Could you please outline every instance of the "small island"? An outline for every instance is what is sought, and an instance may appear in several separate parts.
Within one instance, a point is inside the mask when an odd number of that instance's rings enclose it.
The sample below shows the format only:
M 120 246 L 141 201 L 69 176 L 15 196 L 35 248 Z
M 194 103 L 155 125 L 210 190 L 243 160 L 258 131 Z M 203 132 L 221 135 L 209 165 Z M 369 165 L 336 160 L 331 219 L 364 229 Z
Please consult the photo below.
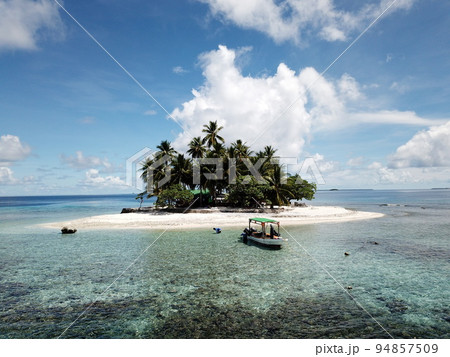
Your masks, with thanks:
M 139 208 L 124 208 L 121 214 L 94 216 L 73 221 L 44 224 L 45 227 L 54 228 L 69 225 L 82 229 L 122 229 L 126 228 L 139 229 L 170 229 L 209 228 L 213 225 L 224 227 L 241 227 L 246 225 L 250 214 L 257 213 L 275 218 L 281 221 L 283 225 L 295 225 L 377 218 L 384 215 L 378 213 L 349 210 L 341 207 L 307 206 L 302 200 L 313 200 L 316 190 L 316 185 L 303 179 L 297 174 L 288 174 L 276 154 L 278 149 L 266 145 L 262 151 L 254 152 L 241 140 L 237 140 L 227 147 L 219 133 L 222 128 L 215 121 L 203 126 L 204 137 L 196 137 L 192 139 L 185 154 L 177 152 L 166 139 L 157 146 L 158 151 L 144 162 L 140 175 L 147 186 L 147 190 L 138 194 L 135 199 L 139 201 Z M 158 197 L 153 207 L 142 207 L 145 199 L 154 196 Z
M 81 230 L 143 229 L 172 230 L 198 229 L 202 228 L 209 230 L 213 227 L 243 228 L 248 224 L 248 220 L 256 211 L 261 216 L 279 220 L 283 226 L 291 226 L 328 223 L 335 223 L 349 221 L 370 219 L 383 217 L 382 213 L 356 211 L 334 206 L 309 206 L 303 207 L 286 208 L 275 210 L 252 211 L 234 208 L 216 208 L 196 209 L 188 213 L 173 213 L 156 210 L 140 213 L 118 214 L 94 216 L 70 221 L 41 224 L 41 227 L 57 229 L 64 225 L 71 225 Z
M 194 137 L 190 142 L 185 154 L 177 152 L 166 139 L 157 146 L 158 151 L 143 164 L 141 177 L 147 185 L 147 190 L 139 194 L 136 198 L 142 203 L 144 198 L 156 196 L 157 200 L 155 206 L 160 209 L 226 206 L 240 208 L 282 207 L 290 205 L 292 200 L 312 200 L 316 191 L 316 185 L 303 179 L 297 174 L 293 175 L 289 174 L 277 155 L 278 149 L 267 144 L 262 151 L 254 152 L 246 143 L 239 139 L 226 146 L 224 138 L 219 134 L 223 127 L 217 125 L 217 120 L 203 126 L 204 137 Z

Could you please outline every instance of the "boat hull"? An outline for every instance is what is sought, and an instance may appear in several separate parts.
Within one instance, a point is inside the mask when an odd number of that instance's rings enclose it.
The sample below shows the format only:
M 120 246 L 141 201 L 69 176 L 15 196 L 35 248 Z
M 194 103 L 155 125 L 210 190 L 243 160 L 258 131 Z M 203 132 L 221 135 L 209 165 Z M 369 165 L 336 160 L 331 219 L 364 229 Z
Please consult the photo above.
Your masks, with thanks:
M 277 248 L 281 248 L 284 242 L 282 238 L 277 239 L 267 238 L 259 238 L 251 236 L 247 236 L 247 239 L 257 243 L 265 246 Z

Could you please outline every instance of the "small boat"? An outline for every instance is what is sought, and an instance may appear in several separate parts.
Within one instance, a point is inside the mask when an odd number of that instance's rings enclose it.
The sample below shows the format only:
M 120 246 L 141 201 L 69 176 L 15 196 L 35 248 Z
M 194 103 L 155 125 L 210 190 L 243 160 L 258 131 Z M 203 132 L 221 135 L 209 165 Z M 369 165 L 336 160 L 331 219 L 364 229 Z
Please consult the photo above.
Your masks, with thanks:
M 244 243 L 248 244 L 249 240 L 265 246 L 276 248 L 281 248 L 285 240 L 279 235 L 280 229 L 280 223 L 276 220 L 265 218 L 249 218 L 249 227 L 244 229 L 244 231 L 241 235 Z M 253 228 L 256 226 L 258 229 Z

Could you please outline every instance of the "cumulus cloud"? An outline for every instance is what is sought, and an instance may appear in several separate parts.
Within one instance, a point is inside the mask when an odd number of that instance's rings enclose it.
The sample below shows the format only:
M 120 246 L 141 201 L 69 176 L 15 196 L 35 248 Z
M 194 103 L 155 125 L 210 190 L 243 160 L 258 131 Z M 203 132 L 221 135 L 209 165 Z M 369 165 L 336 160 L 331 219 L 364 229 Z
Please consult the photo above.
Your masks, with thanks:
M 53 1 L 49 0 L 39 0 L 35 1 L 27 0 L 0 0 L 0 50 L 4 49 L 9 50 L 19 49 L 24 50 L 32 50 L 37 48 L 37 41 L 44 36 L 60 36 L 63 32 L 62 21 L 60 17 L 57 4 Z
M 450 166 L 446 167 L 403 167 L 399 168 L 389 167 L 380 162 L 375 161 L 365 167 L 363 157 L 349 160 L 346 165 L 340 165 L 339 163 L 328 160 L 321 154 L 314 155 L 315 161 L 321 172 L 324 182 L 318 182 L 319 186 L 325 183 L 327 187 L 352 188 L 392 188 L 397 187 L 402 188 L 406 187 L 413 188 L 448 187 L 450 174 Z M 305 176 L 306 180 L 312 178 Z
M 360 86 L 357 81 L 353 77 L 346 73 L 344 73 L 337 83 L 341 97 L 342 95 L 344 99 L 347 98 L 351 100 L 357 100 L 363 97 L 363 94 L 361 93 Z
M 0 137 L 0 163 L 7 164 L 12 162 L 19 161 L 24 159 L 31 153 L 31 149 L 28 145 L 24 144 L 20 141 L 19 137 L 12 135 L 4 135 Z
M 90 168 L 100 168 L 104 172 L 111 172 L 115 171 L 113 164 L 111 164 L 107 158 L 102 158 L 95 156 L 84 156 L 83 151 L 77 151 L 75 156 L 69 156 L 61 155 L 61 161 L 66 164 L 78 170 L 82 170 Z
M 99 174 L 99 170 L 95 169 L 89 169 L 85 174 L 85 178 L 83 182 L 84 187 L 85 186 L 108 187 L 122 186 L 126 186 L 126 182 L 119 177 L 115 176 L 102 176 Z
M 19 137 L 12 135 L 4 135 L 0 137 L 0 184 L 5 185 L 15 185 L 23 183 L 27 183 L 27 181 L 22 181 L 15 178 L 12 170 L 9 166 L 13 165 L 17 161 L 23 160 L 30 155 L 31 151 L 30 147 L 20 141 Z
M 317 163 L 326 186 L 340 188 L 381 188 L 406 187 L 415 188 L 447 187 L 449 182 L 448 178 L 450 173 L 450 167 L 428 168 L 389 168 L 379 162 L 374 162 L 366 167 L 349 165 L 343 166 L 328 160 L 321 155 L 317 154 L 319 159 Z M 310 181 L 310 177 L 302 175 Z M 322 183 L 318 182 L 319 188 Z
M 366 172 L 370 173 L 375 180 L 375 185 L 382 185 L 390 187 L 405 187 L 406 185 L 410 187 L 421 187 L 425 188 L 436 187 L 447 187 L 449 182 L 448 178 L 450 173 L 450 168 L 446 167 L 420 168 L 413 167 L 403 168 L 391 168 L 383 166 L 371 171 Z
M 8 167 L 0 167 L 0 184 L 5 185 L 9 184 L 13 184 L 17 183 L 17 179 L 15 179 L 13 175 L 13 171 Z
M 445 124 L 432 127 L 428 130 L 421 131 L 415 135 L 405 144 L 399 147 L 396 151 L 390 158 L 388 167 L 393 168 L 420 167 L 450 167 L 450 120 Z
M 321 173 L 325 174 L 328 173 L 338 171 L 340 168 L 340 163 L 336 161 L 332 161 L 328 160 L 325 159 L 324 155 L 317 153 L 312 156 L 312 157 L 317 166 Z
M 390 111 L 366 112 L 352 112 L 352 106 L 358 107 L 358 102 L 365 98 L 357 81 L 347 73 L 336 80 L 325 79 L 312 67 L 301 69 L 298 74 L 281 62 L 274 74 L 258 77 L 244 76 L 236 63 L 237 58 L 245 51 L 228 49 L 225 45 L 217 49 L 200 55 L 200 64 L 203 70 L 204 82 L 200 87 L 192 91 L 193 98 L 174 110 L 171 114 L 176 121 L 181 124 L 184 130 L 174 141 L 175 148 L 181 151 L 185 150 L 192 136 L 202 135 L 201 130 L 203 125 L 216 120 L 224 128 L 222 133 L 229 143 L 237 139 L 242 139 L 255 150 L 261 150 L 266 144 L 280 148 L 280 156 L 300 157 L 305 145 L 310 139 L 314 131 L 341 129 L 345 126 L 369 123 L 386 124 L 398 124 L 428 126 L 435 121 L 422 118 L 411 112 Z
M 37 182 L 37 178 L 33 176 L 26 176 L 19 179 L 14 176 L 14 173 L 12 169 L 8 167 L 3 166 L 2 168 L 0 165 L 0 185 L 18 185 L 25 186 Z
M 375 170 L 379 169 L 383 167 L 382 163 L 375 161 L 370 164 L 369 164 L 367 168 L 371 170 Z
M 222 132 L 224 137 L 231 141 L 238 139 L 243 139 L 255 149 L 259 149 L 267 145 L 273 145 L 284 149 L 283 155 L 300 152 L 309 134 L 311 125 L 310 115 L 305 109 L 306 98 L 304 78 L 298 76 L 284 64 L 280 64 L 274 76 L 260 78 L 244 77 L 235 64 L 237 52 L 220 45 L 218 50 L 209 52 L 200 56 L 205 81 L 201 88 L 192 91 L 193 99 L 185 103 L 171 113 L 174 118 L 183 125 L 185 131 L 179 135 L 174 144 L 177 149 L 184 150 L 191 139 L 190 135 L 202 135 L 201 130 L 203 125 L 211 121 L 217 120 L 224 128 Z M 259 138 L 257 137 L 263 130 L 266 125 L 297 100 L 296 105 L 283 116 Z M 283 145 L 279 145 L 279 140 L 283 140 Z
M 242 28 L 256 30 L 264 33 L 277 42 L 291 40 L 297 43 L 304 42 L 302 37 L 313 30 L 319 38 L 329 41 L 342 41 L 347 40 L 349 35 L 356 30 L 361 30 L 385 10 L 393 2 L 389 0 L 381 0 L 377 2 L 362 4 L 356 12 L 349 12 L 337 8 L 333 0 L 286 0 L 281 2 L 274 0 L 197 0 L 208 5 L 213 15 L 225 21 L 231 22 Z M 392 7 L 390 12 L 401 9 L 408 9 L 417 0 L 398 0 Z
M 355 157 L 357 158 L 352 158 L 347 161 L 347 166 L 354 167 L 360 167 L 364 164 L 365 160 L 364 157 Z

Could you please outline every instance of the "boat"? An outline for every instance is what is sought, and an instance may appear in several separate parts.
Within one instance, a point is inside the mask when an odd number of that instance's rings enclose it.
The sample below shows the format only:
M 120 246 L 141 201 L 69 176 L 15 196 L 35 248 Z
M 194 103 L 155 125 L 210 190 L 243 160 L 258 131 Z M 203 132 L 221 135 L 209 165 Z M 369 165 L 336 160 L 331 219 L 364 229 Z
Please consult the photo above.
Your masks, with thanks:
M 285 240 L 279 235 L 280 229 L 280 222 L 272 219 L 264 218 L 249 218 L 249 227 L 244 229 L 243 233 L 241 234 L 243 242 L 247 244 L 251 241 L 255 242 L 262 245 L 269 247 L 277 248 L 281 248 Z

